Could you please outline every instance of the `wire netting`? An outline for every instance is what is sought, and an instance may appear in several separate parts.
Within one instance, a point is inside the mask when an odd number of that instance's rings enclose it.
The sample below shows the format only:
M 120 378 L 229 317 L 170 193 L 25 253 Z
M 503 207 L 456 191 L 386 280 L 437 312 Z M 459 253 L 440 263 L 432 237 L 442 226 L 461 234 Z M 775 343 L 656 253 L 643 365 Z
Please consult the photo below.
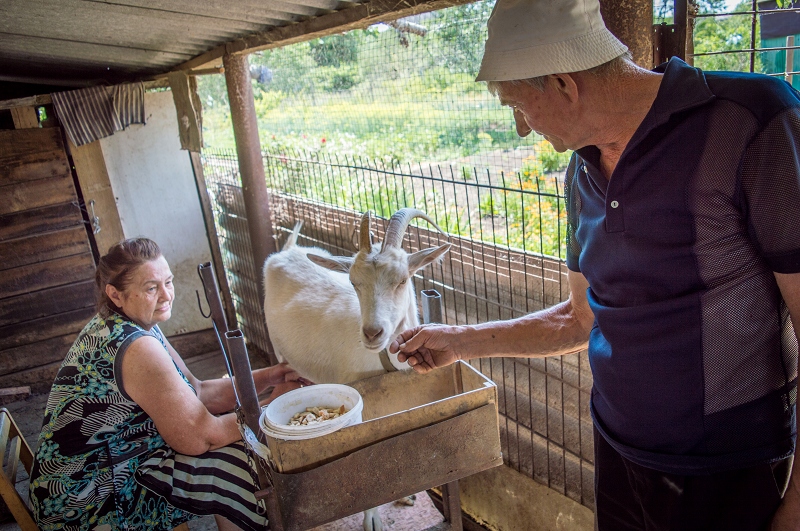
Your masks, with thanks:
M 448 242 L 454 244 L 442 263 L 416 273 L 415 290 L 436 289 L 442 297 L 444 321 L 451 324 L 472 324 L 516 317 L 553 305 L 567 297 L 566 266 L 557 253 L 563 253 L 564 206 L 560 178 L 553 174 L 531 182 L 519 174 L 495 179 L 489 174 L 467 179 L 452 166 L 391 166 L 362 159 L 285 151 L 264 154 L 276 238 L 280 247 L 297 219 L 305 221 L 299 244 L 323 248 L 335 254 L 353 254 L 360 213 L 369 210 L 378 214 L 376 237 L 382 239 L 387 219 L 396 209 L 409 206 L 424 210 L 448 233 L 444 236 L 421 220 L 414 220 L 403 245 L 410 252 Z M 589 398 L 592 381 L 586 352 L 557 358 L 541 359 L 498 358 L 474 360 L 473 365 L 498 384 L 502 449 L 506 464 L 589 507 L 593 507 L 592 435 Z M 248 290 L 234 295 L 239 315 L 245 317 L 244 334 L 259 333 L 247 327 L 258 315 L 251 293 L 258 279 L 248 278 L 250 255 L 240 249 L 247 230 L 235 152 L 227 150 L 204 150 L 203 163 L 231 288 Z M 509 228 L 511 219 L 519 220 L 520 234 L 515 240 Z
M 800 8 L 789 0 L 742 0 L 689 0 L 689 23 L 692 33 L 687 52 L 687 61 L 697 67 L 710 71 L 727 71 L 754 72 L 783 77 L 796 88 L 800 88 L 800 52 L 795 51 L 800 47 Z M 671 24 L 673 20 L 673 0 L 657 0 L 654 11 L 656 18 L 655 22 Z
M 408 252 L 448 242 L 454 244 L 442 263 L 419 272 L 414 279 L 416 290 L 435 289 L 442 295 L 444 320 L 451 324 L 478 323 L 521 316 L 557 303 L 568 297 L 564 242 L 566 213 L 563 197 L 563 172 L 570 155 L 555 152 L 539 135 L 521 139 L 516 135 L 511 110 L 502 108 L 482 83 L 475 83 L 493 1 L 481 1 L 264 52 L 250 57 L 255 103 L 278 249 L 297 219 L 305 221 L 299 244 L 320 246 L 336 254 L 353 254 L 355 229 L 361 213 L 370 210 L 378 217 L 377 238 L 381 239 L 388 216 L 406 205 L 426 211 L 445 232 L 444 236 L 420 219 L 411 224 L 404 245 Z M 472 363 L 498 385 L 502 449 L 505 464 L 593 509 L 593 446 L 589 399 L 592 381 L 586 352 L 547 360 L 500 358 L 476 360 Z M 250 342 L 266 346 L 257 287 L 261 279 L 252 265 L 245 213 L 223 76 L 209 76 L 201 80 L 206 148 L 203 163 L 224 261 L 241 327 Z

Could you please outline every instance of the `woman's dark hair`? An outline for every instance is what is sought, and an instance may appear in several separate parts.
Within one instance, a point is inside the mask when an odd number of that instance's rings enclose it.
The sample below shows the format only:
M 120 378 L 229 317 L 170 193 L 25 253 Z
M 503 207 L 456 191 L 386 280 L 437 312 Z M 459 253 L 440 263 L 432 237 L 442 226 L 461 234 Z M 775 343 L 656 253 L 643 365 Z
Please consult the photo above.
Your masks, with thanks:
M 106 285 L 111 285 L 120 291 L 125 291 L 129 283 L 134 270 L 146 262 L 159 258 L 162 254 L 157 244 L 152 240 L 145 238 L 134 238 L 121 241 L 111 246 L 106 254 L 100 258 L 95 277 L 98 294 L 97 310 L 101 316 L 106 317 L 112 312 L 121 310 L 110 300 L 105 291 Z

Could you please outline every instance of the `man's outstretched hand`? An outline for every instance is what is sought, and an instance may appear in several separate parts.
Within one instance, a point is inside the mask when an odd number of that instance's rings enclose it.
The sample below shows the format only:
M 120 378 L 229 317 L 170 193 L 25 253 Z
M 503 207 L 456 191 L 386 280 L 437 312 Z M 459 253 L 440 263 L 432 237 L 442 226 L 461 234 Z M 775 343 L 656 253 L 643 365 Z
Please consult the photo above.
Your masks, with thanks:
M 402 332 L 389 346 L 389 353 L 398 353 L 398 359 L 401 363 L 406 361 L 417 372 L 423 374 L 437 368 L 449 365 L 462 358 L 462 353 L 456 351 L 453 346 L 461 328 L 436 324 L 416 327 Z

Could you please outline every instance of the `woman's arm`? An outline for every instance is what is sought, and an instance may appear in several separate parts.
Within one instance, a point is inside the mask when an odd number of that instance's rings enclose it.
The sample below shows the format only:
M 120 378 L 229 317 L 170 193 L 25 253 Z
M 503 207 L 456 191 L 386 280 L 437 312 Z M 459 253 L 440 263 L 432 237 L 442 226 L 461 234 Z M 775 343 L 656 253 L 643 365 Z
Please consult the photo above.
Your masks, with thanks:
M 215 417 L 175 370 L 172 357 L 164 349 L 161 343 L 154 337 L 145 336 L 137 339 L 128 347 L 121 364 L 120 382 L 126 392 L 153 420 L 159 433 L 170 446 L 180 453 L 188 455 L 196 455 L 233 443 L 241 438 L 234 413 Z M 192 376 L 189 381 L 198 381 Z
M 197 391 L 197 397 L 213 415 L 229 412 L 235 408 L 235 396 L 232 382 L 230 378 L 220 378 L 200 381 L 191 373 L 179 354 L 165 338 L 168 352 L 177 365 Z M 302 379 L 286 362 L 277 365 L 252 371 L 253 378 L 257 394 L 261 395 L 267 388 L 281 385 L 269 398 L 262 402 L 263 405 L 284 392 L 300 386 L 300 384 L 284 386 L 282 384 Z

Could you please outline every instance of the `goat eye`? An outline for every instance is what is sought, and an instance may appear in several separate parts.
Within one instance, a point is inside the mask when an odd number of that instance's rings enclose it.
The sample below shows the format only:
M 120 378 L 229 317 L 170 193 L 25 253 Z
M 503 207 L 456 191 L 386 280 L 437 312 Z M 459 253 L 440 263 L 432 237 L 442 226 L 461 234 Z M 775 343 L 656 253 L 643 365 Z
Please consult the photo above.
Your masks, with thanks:
M 402 286 L 406 284 L 407 279 L 402 279 L 404 280 L 401 280 L 398 286 L 398 287 Z

